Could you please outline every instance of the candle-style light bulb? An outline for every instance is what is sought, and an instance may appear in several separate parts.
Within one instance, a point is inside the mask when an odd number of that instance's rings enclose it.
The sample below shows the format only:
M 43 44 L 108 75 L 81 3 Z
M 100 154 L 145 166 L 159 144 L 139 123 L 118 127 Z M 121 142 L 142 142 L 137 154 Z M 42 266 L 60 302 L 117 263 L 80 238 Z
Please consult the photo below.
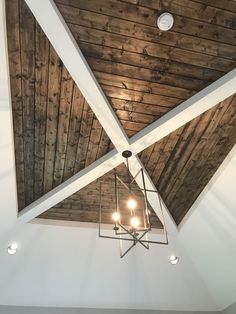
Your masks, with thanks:
M 137 228 L 139 226 L 140 222 L 138 218 L 134 216 L 132 217 L 130 223 L 131 221 L 131 225 L 133 228 Z
M 137 201 L 135 199 L 132 198 L 128 199 L 127 204 L 127 205 L 130 210 L 134 210 L 137 206 Z
M 120 216 L 118 212 L 114 212 L 112 216 L 114 222 L 118 222 L 120 218 Z

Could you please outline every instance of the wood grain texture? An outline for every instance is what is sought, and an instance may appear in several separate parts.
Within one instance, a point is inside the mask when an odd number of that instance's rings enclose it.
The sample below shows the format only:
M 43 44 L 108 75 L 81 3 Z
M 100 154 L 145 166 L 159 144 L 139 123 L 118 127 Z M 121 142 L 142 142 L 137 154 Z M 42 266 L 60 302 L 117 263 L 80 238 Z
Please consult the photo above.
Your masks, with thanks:
M 206 0 L 55 0 L 58 7 L 128 136 L 132 136 L 175 107 L 225 74 L 236 66 L 236 3 L 232 1 Z M 113 147 L 110 140 L 48 40 L 23 0 L 6 1 L 7 28 L 16 164 L 18 199 L 18 205 L 20 210 L 105 154 Z M 206 112 L 140 153 L 140 157 L 178 224 L 204 188 L 236 141 L 236 110 L 235 95 Z M 41 216 L 45 218 L 97 222 L 98 190 L 97 180 Z M 157 16 L 165 10 L 174 14 L 175 20 L 174 27 L 168 32 L 161 32 L 156 26 Z M 106 200 L 110 207 L 105 210 L 104 221 L 111 224 L 110 212 L 112 203 L 111 192 L 111 174 L 101 178 L 105 185 Z M 158 219 L 153 215 L 155 227 L 161 226 Z M 116 169 L 124 173 L 123 167 Z
M 177 223 L 180 223 L 183 218 L 198 196 L 212 177 L 229 152 L 236 143 L 236 97 L 233 95 L 210 110 L 198 117 L 147 149 L 140 154 L 141 159 L 157 188 L 160 192 L 167 206 Z
M 105 175 L 69 197 L 46 212 L 40 215 L 39 218 L 64 220 L 75 221 L 98 223 L 99 219 L 100 199 L 100 183 L 101 185 L 101 193 L 102 215 L 102 222 L 106 224 L 114 224 L 112 217 L 115 207 L 115 194 L 114 175 L 115 173 L 127 183 L 127 167 L 123 164 L 109 172 Z M 118 183 L 119 191 L 119 205 L 122 216 L 122 223 L 126 225 L 130 225 L 130 215 L 126 205 L 129 195 L 128 190 L 124 189 L 122 185 Z M 151 213 L 151 223 L 153 228 L 158 229 L 162 229 L 163 227 L 160 221 L 149 204 L 148 207 Z M 138 203 L 141 205 L 144 200 L 142 192 L 135 190 L 135 195 L 136 193 Z M 135 214 L 142 222 L 142 211 L 138 208 Z M 138 189 L 137 184 L 133 184 L 132 188 Z
M 215 7 L 213 2 L 166 0 L 162 1 L 144 0 L 55 0 L 60 11 L 105 93 L 128 135 L 131 136 L 136 133 L 168 111 L 160 107 L 164 106 L 170 109 L 174 107 L 225 74 L 236 66 L 235 48 L 236 44 L 236 15 L 229 0 L 223 9 L 217 1 Z M 157 17 L 165 9 L 173 14 L 175 19 L 173 28 L 167 32 L 161 32 L 156 26 Z M 140 110 L 137 115 L 136 107 L 145 108 L 145 113 Z M 129 106 L 127 102 L 135 102 L 135 106 Z
M 20 0 L 6 1 L 7 29 L 9 57 L 12 104 L 13 114 L 18 197 L 18 206 L 20 210 L 54 188 L 80 170 L 108 152 L 111 148 L 110 140 L 102 128 L 52 46 L 31 13 L 24 0 Z

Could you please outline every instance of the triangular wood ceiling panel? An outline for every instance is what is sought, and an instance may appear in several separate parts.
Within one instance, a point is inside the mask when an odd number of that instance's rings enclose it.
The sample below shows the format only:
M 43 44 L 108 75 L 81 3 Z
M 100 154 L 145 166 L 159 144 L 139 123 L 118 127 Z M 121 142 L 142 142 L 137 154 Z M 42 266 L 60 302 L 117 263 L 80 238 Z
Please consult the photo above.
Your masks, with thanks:
M 236 96 L 232 96 L 227 99 L 169 135 L 145 150 L 140 154 L 140 158 L 150 175 L 153 181 L 163 198 L 176 223 L 179 224 L 183 218 L 223 161 L 232 148 L 236 143 Z
M 24 1 L 13 0 L 6 2 L 8 44 L 12 101 L 17 179 L 18 201 L 19 211 L 26 206 L 102 156 L 110 150 L 110 140 L 98 121 L 58 56 L 34 18 Z
M 102 188 L 101 193 L 102 197 L 101 201 L 102 207 L 102 223 L 109 224 L 113 224 L 112 215 L 116 206 L 115 201 L 115 193 L 114 176 L 115 172 L 124 182 L 127 182 L 127 170 L 126 165 L 122 164 L 87 186 L 39 216 L 38 218 L 74 221 L 98 223 L 99 219 L 100 197 L 100 183 Z M 151 223 L 153 228 L 157 229 L 161 229 L 164 227 L 149 204 L 148 205 L 151 215 Z M 120 190 L 119 203 L 126 202 L 129 196 L 129 192 L 124 188 Z M 124 224 L 128 225 L 129 223 L 130 216 L 125 213 L 126 209 L 122 215 Z M 139 197 L 142 197 L 142 192 L 135 190 L 135 194 Z M 137 184 L 133 184 L 131 188 L 138 189 Z M 140 211 L 136 211 L 137 216 L 141 215 Z
M 114 0 L 56 0 L 59 9 L 104 91 L 128 135 L 131 136 L 173 108 L 235 67 L 236 63 L 235 53 L 236 37 L 235 22 L 236 16 L 235 4 L 230 1 L 224 1 L 224 7 L 215 1 L 184 1 Z M 156 26 L 157 15 L 166 10 L 174 14 L 175 20 L 173 29 L 168 32 L 160 32 Z

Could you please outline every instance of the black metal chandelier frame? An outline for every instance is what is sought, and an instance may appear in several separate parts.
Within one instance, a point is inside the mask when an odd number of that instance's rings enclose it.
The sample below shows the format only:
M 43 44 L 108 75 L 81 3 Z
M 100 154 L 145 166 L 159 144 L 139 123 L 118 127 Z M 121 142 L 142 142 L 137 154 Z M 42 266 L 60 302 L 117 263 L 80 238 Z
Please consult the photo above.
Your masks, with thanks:
M 131 177 L 130 175 L 128 158 L 133 154 L 129 151 L 124 151 L 122 154 L 126 161 L 127 170 L 128 184 L 126 183 L 115 173 L 114 177 L 115 185 L 115 199 L 116 205 L 115 212 L 121 217 L 119 205 L 119 196 L 118 181 L 128 190 L 130 195 L 137 197 L 134 191 L 142 191 L 144 199 L 144 206 L 142 206 L 142 213 L 143 217 L 144 227 L 140 228 L 136 227 L 134 228 L 122 225 L 120 217 L 118 221 L 115 221 L 113 230 L 115 231 L 115 236 L 105 235 L 101 234 L 102 214 L 102 184 L 100 181 L 100 198 L 99 221 L 99 227 L 98 229 L 99 237 L 104 238 L 116 240 L 120 240 L 120 257 L 123 258 L 137 243 L 141 244 L 144 248 L 149 249 L 149 244 L 153 244 L 168 245 L 168 240 L 167 233 L 162 205 L 161 198 L 157 190 L 146 189 L 145 178 L 143 168 L 141 168 L 131 181 L 130 179 Z M 151 192 L 158 195 L 160 210 L 162 218 L 163 226 L 164 241 L 154 241 L 148 239 L 148 232 L 152 231 L 150 211 L 148 209 L 148 199 L 147 194 Z M 131 188 L 132 183 L 134 182 L 139 175 L 141 175 L 142 181 L 142 188 Z M 123 250 L 123 241 L 129 241 L 133 243 L 125 250 Z M 132 216 L 132 209 L 131 214 Z

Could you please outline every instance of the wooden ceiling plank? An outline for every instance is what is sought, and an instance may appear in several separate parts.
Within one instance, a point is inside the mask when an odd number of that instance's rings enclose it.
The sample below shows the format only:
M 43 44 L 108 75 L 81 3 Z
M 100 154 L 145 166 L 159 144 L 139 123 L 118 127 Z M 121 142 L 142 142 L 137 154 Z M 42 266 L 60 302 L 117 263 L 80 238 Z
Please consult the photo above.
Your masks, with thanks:
M 72 100 L 73 90 L 74 83 L 67 69 L 63 65 L 62 72 L 60 91 L 60 98 L 59 111 L 57 129 L 56 150 L 54 168 L 53 187 L 57 186 L 62 182 L 66 156 L 67 148 L 68 134 L 70 118 Z
M 235 116 L 236 108 L 236 102 L 232 103 L 227 112 L 220 123 L 220 125 L 216 128 L 210 141 L 207 141 L 208 144 L 202 152 L 201 156 L 197 161 L 194 168 L 190 169 L 190 175 L 185 180 L 181 186 L 178 190 L 175 198 L 171 200 L 173 208 L 173 213 L 176 219 L 180 222 L 178 217 L 182 216 L 182 210 L 185 214 L 187 212 L 182 209 L 185 208 L 189 209 L 199 193 L 209 181 L 217 168 L 223 161 L 225 157 L 236 143 L 236 134 L 235 130 L 236 126 L 236 114 Z M 230 120 L 227 119 L 229 114 Z M 185 200 L 183 199 L 185 194 Z M 186 194 L 188 196 L 186 199 Z M 176 203 L 177 199 L 179 201 Z M 194 196 L 195 198 L 191 197 Z
M 122 46 L 123 50 L 147 55 L 168 60 L 170 59 L 176 62 L 198 66 L 200 67 L 213 69 L 221 71 L 229 71 L 235 62 L 234 46 L 218 43 L 216 44 L 207 40 L 201 40 L 197 38 L 189 37 L 188 38 L 182 37 L 172 46 L 167 45 L 148 40 L 144 36 L 140 38 L 126 36 L 125 31 L 121 32 L 121 30 L 117 28 L 116 32 L 112 31 L 104 31 L 104 24 L 101 23 L 100 29 L 95 28 L 83 25 L 89 25 L 86 18 L 85 22 L 78 16 L 74 22 L 78 21 L 79 25 L 73 24 L 69 21 L 67 22 L 77 42 L 85 41 L 100 45 L 104 45 L 108 47 L 120 49 Z M 87 18 L 89 19 L 89 13 Z
M 12 1 L 6 1 L 6 16 L 8 28 L 8 50 L 9 62 L 10 74 L 11 96 L 13 116 L 14 140 L 15 153 L 16 173 L 18 200 L 18 208 L 24 208 L 25 204 L 24 185 L 24 151 L 23 128 L 23 115 L 22 92 L 22 69 L 20 49 L 19 16 L 19 3 Z
M 194 19 L 202 21 L 216 25 L 220 25 L 227 28 L 235 29 L 235 17 L 234 13 L 224 10 L 226 9 L 225 5 L 220 9 L 216 7 L 208 5 L 204 2 L 200 3 L 194 1 L 186 0 L 181 0 L 181 2 L 177 0 L 167 0 L 163 1 L 151 0 L 140 0 L 138 5 L 159 10 L 167 10 L 173 14 L 176 14 L 180 16 L 185 16 Z M 121 0 L 124 2 L 128 2 L 128 0 Z
M 151 177 L 151 175 L 156 167 L 157 163 L 158 164 L 162 154 L 164 153 L 164 149 L 168 141 L 170 135 L 168 135 L 160 141 L 155 144 L 154 148 L 152 153 L 155 158 L 149 158 L 149 160 L 146 165 L 146 169 L 148 169 L 148 173 L 149 173 Z
M 96 116 L 99 120 L 105 130 L 109 135 L 114 145 L 122 151 L 128 143 L 128 138 L 124 130 L 120 127 L 120 123 L 114 112 L 110 106 L 101 88 L 95 78 L 92 72 L 74 39 L 54 2 L 44 0 L 39 2 L 34 0 L 26 0 L 26 1 L 42 28 L 53 45 L 65 66 L 69 72 Z M 107 109 L 105 115 L 103 111 L 105 107 Z
M 149 116 L 158 117 L 158 115 L 162 115 L 170 110 L 168 107 L 165 107 L 156 105 L 152 105 L 145 103 L 141 102 L 129 101 L 121 99 L 111 98 L 110 97 L 110 102 L 114 110 L 127 112 L 130 113 L 135 113 L 140 114 L 140 119 L 142 115 Z
M 209 119 L 209 123 L 204 131 L 191 155 L 186 164 L 183 170 L 179 176 L 176 182 L 173 186 L 166 199 L 166 203 L 172 203 L 173 199 L 178 198 L 178 192 L 182 185 L 186 185 L 188 181 L 198 178 L 198 172 L 200 167 L 198 163 L 205 163 L 205 161 L 211 152 L 211 149 L 215 144 L 218 139 L 217 130 L 220 127 L 228 124 L 228 116 L 235 112 L 235 107 L 231 106 L 233 97 L 230 97 L 226 103 L 223 102 L 211 111 L 211 118 Z M 181 180 L 182 184 L 175 184 Z
M 138 123 L 134 121 L 120 120 L 120 121 L 122 125 L 125 130 L 130 130 L 135 131 L 136 134 L 138 132 L 147 126 L 147 124 L 143 123 Z
M 177 98 L 181 100 L 184 100 L 192 96 L 197 91 L 192 91 L 182 88 L 175 87 L 168 85 L 161 84 L 148 82 L 141 79 L 127 78 L 129 77 L 115 75 L 102 72 L 95 71 L 94 73 L 100 84 L 129 89 L 147 93 L 155 94 L 165 96 L 167 93 L 171 97 Z
M 102 133 L 101 138 L 98 149 L 97 153 L 96 160 L 100 158 L 104 155 L 110 150 L 110 146 L 111 142 L 108 136 L 104 130 L 102 128 Z
M 126 64 L 149 69 L 156 71 L 159 71 L 163 73 L 168 73 L 186 77 L 209 81 L 214 81 L 222 75 L 222 71 L 218 71 L 213 69 L 208 69 L 201 67 L 185 63 L 183 68 L 183 63 L 160 58 L 148 55 L 144 53 L 138 53 L 125 51 L 121 46 L 119 49 L 115 48 L 111 48 L 104 45 L 93 44 L 89 42 L 79 41 L 79 46 L 83 53 L 87 57 L 92 57 L 114 62 Z
M 191 90 L 200 90 L 206 86 L 207 84 L 205 81 L 196 79 L 179 76 L 171 74 L 166 74 L 161 72 L 143 68 L 124 64 L 107 61 L 90 57 L 88 57 L 87 60 L 91 67 L 95 71 L 102 71 L 106 73 L 119 75 L 137 79 L 141 78 L 146 81 L 168 85 L 182 88 L 183 86 Z
M 25 205 L 29 204 L 33 201 L 34 195 L 34 162 L 32 162 L 34 159 L 34 103 L 35 65 L 35 21 L 33 16 L 30 11 L 29 11 L 25 2 L 20 2 L 20 38 L 21 52 L 22 74 L 22 92 L 23 114 L 23 127 L 24 149 L 24 166 L 25 190 Z
M 114 168 L 123 162 L 123 157 L 114 150 L 113 150 L 84 169 L 83 169 L 72 177 L 44 195 L 43 196 L 26 207 L 19 213 L 18 218 L 19 222 L 28 222 L 30 221 L 44 212 L 57 204 L 79 190 L 86 186 L 93 181 L 100 177 Z
M 98 120 L 94 117 L 92 125 L 92 127 L 90 135 L 89 143 L 88 147 L 87 152 L 85 163 L 85 167 L 87 166 L 96 160 L 97 152 L 98 154 L 99 145 L 101 140 L 102 132 L 102 127 Z
M 233 1 L 229 1 L 213 0 L 193 0 L 196 2 L 200 3 L 204 5 L 209 5 L 209 6 L 218 8 L 223 10 L 227 10 L 236 13 L 236 5 Z
M 168 108 L 172 108 L 181 102 L 178 99 L 166 96 L 156 95 L 155 95 L 148 93 L 141 92 L 130 90 L 123 88 L 117 88 L 119 87 L 114 88 L 110 86 L 106 85 L 101 85 L 107 96 L 108 97 L 120 99 L 128 101 L 132 101 L 142 103 L 142 102 L 147 104 L 154 105 L 163 106 Z
M 138 123 L 142 123 L 147 125 L 151 123 L 155 120 L 155 116 L 148 114 L 147 115 L 143 114 L 136 113 L 131 111 L 117 110 L 115 111 L 117 115 L 120 120 L 132 121 Z
M 174 153 L 171 155 L 173 155 L 166 167 L 168 169 L 175 169 L 175 170 L 172 176 L 169 170 L 166 176 L 164 171 L 162 176 L 159 180 L 158 184 L 159 188 L 162 193 L 163 197 L 166 198 L 171 194 L 174 187 L 178 185 L 181 181 L 187 174 L 187 168 L 190 161 L 191 164 L 191 156 L 196 153 L 199 143 L 199 139 L 200 141 L 202 135 L 206 129 L 210 119 L 212 115 L 212 112 L 207 112 L 202 119 L 195 119 L 198 121 L 192 121 L 189 126 L 190 132 L 186 143 L 180 143 L 180 144 L 176 153 L 180 156 L 176 160 Z M 169 175 L 169 182 L 168 179 L 168 173 Z M 192 132 L 190 131 L 192 127 Z
M 44 184 L 43 186 L 44 178 L 45 149 L 46 140 L 45 136 L 46 130 L 47 103 L 48 89 L 48 70 L 49 48 L 49 43 L 45 35 L 42 31 L 39 25 L 36 22 L 35 39 L 35 89 L 35 128 L 34 151 L 35 156 L 34 163 L 34 198 L 38 198 L 43 195 L 44 189 Z
M 56 150 L 57 130 L 57 126 L 59 113 L 60 93 L 59 94 L 60 89 L 62 72 L 62 64 L 60 59 L 53 48 L 50 44 L 49 61 L 49 67 L 48 71 L 49 75 L 48 80 L 48 97 L 47 110 L 46 133 L 45 160 L 44 175 L 44 193 L 49 192 L 53 187 L 53 179 L 54 165 Z
M 219 28 L 223 35 L 226 31 L 230 33 L 230 38 L 228 41 L 233 40 L 229 43 L 222 42 L 215 36 L 221 36 L 224 41 L 225 40 L 222 35 L 220 35 L 216 32 L 214 24 L 208 33 L 207 29 L 207 38 L 198 38 L 194 35 L 184 34 L 182 29 L 180 34 L 172 31 L 168 32 L 161 36 L 160 37 L 161 31 L 156 26 L 157 15 L 155 12 L 155 20 L 149 25 L 145 25 L 132 21 L 124 20 L 122 15 L 117 11 L 116 13 L 117 17 L 113 17 L 102 14 L 97 8 L 97 4 L 93 8 L 87 11 L 83 9 L 85 2 L 83 1 L 76 5 L 78 6 L 73 8 L 63 5 L 58 5 L 58 6 L 70 28 L 71 28 L 71 24 L 75 24 L 105 31 L 112 33 L 123 35 L 127 37 L 145 40 L 147 45 L 148 42 L 158 43 L 164 45 L 167 49 L 172 47 L 171 51 L 176 48 L 183 51 L 186 50 L 201 53 L 202 58 L 207 57 L 207 55 L 213 55 L 217 57 L 222 57 L 218 61 L 227 57 L 227 55 L 230 59 L 234 58 L 233 45 L 235 41 L 235 32 L 229 29 Z M 203 27 L 202 24 L 208 29 L 209 24 L 201 23 L 199 27 Z M 187 23 L 194 23 L 197 21 L 191 20 Z M 188 29 L 192 27 L 188 25 Z M 125 11 L 125 16 L 128 14 Z M 134 14 L 136 19 L 137 14 Z
M 75 84 L 74 83 L 73 92 L 71 110 L 69 126 L 68 135 L 67 150 L 64 169 L 63 174 L 63 181 L 71 177 L 74 173 L 75 156 L 76 156 L 77 147 L 80 135 L 80 130 L 82 118 L 84 102 L 85 100 L 83 96 Z
M 182 134 L 181 134 L 175 147 L 163 170 L 163 175 L 160 174 L 158 178 L 153 175 L 153 179 L 157 184 L 160 191 L 163 191 L 163 197 L 169 194 L 169 190 L 173 183 L 176 181 L 185 165 L 198 140 L 205 128 L 207 123 L 209 122 L 208 118 L 210 114 L 205 114 L 202 120 L 202 117 L 198 117 L 193 120 L 184 126 Z
M 235 121 L 234 123 L 234 127 L 231 126 L 232 129 L 227 139 L 224 139 L 224 141 L 220 140 L 218 142 L 213 149 L 209 158 L 205 161 L 208 166 L 198 174 L 198 179 L 195 185 L 191 185 L 192 191 L 191 197 L 186 205 L 186 202 L 183 210 L 182 206 L 182 212 L 175 216 L 176 222 L 179 224 L 189 209 L 200 194 L 207 185 L 215 173 L 216 169 L 221 165 L 225 158 L 230 152 L 232 148 L 236 142 Z M 224 151 L 222 154 L 222 144 L 224 147 Z
M 146 25 L 153 27 L 156 33 L 161 33 L 156 27 L 157 14 L 156 10 L 149 8 L 135 5 L 135 11 L 133 6 L 120 1 L 112 0 L 101 0 L 98 2 L 95 0 L 86 1 L 80 0 L 57 0 L 57 3 L 59 3 L 71 6 L 75 8 L 80 8 L 84 10 L 99 12 L 110 17 L 122 18 L 125 22 L 126 20 L 140 24 L 144 27 Z M 178 32 L 178 26 L 182 27 L 181 28 L 181 33 L 185 33 L 189 35 L 197 36 L 201 38 L 212 39 L 217 38 L 217 41 L 232 44 L 235 39 L 235 32 L 231 29 L 227 29 L 227 32 L 225 32 L 225 28 L 218 25 L 214 25 L 201 21 L 184 17 L 179 16 L 175 13 L 175 23 L 173 29 L 170 33 L 174 32 Z M 169 33 L 164 37 L 168 38 Z M 184 25 L 181 24 L 184 22 Z
M 138 153 L 142 150 L 156 142 L 170 133 L 180 127 L 209 109 L 230 96 L 235 93 L 236 79 L 236 69 L 230 72 L 195 95 L 190 98 L 167 113 L 159 119 L 148 126 L 140 132 L 131 138 L 130 143 L 134 153 Z
M 86 157 L 88 147 L 92 128 L 93 118 L 94 120 L 94 115 L 91 109 L 86 101 L 84 103 L 82 118 L 80 130 L 80 135 L 78 143 L 74 168 L 74 174 L 80 171 L 85 167 Z
M 178 129 L 170 134 L 167 142 L 164 148 L 163 152 L 161 152 L 160 157 L 153 170 L 151 174 L 151 178 L 153 178 L 153 181 L 156 186 L 157 186 L 159 191 L 160 191 L 160 189 L 158 185 L 156 185 L 156 184 L 162 173 L 164 169 L 166 164 L 170 157 L 184 129 L 184 126 L 182 126 L 182 127 Z

